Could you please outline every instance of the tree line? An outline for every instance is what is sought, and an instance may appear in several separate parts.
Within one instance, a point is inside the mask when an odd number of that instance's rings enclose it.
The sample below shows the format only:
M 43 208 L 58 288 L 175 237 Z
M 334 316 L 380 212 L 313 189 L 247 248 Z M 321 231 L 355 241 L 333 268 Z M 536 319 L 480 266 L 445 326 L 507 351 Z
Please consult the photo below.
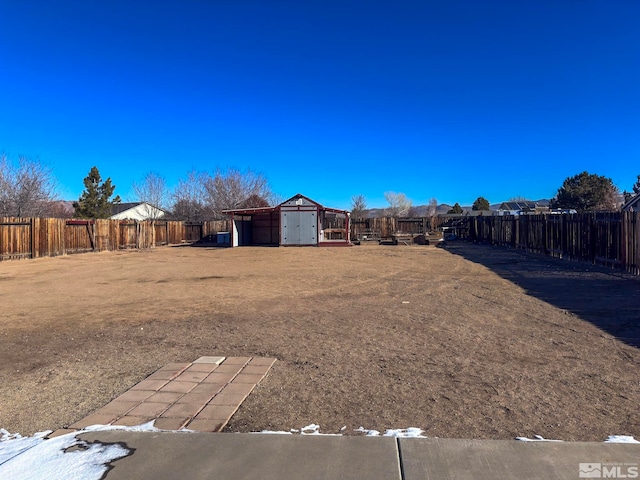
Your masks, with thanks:
M 186 221 L 204 221 L 222 218 L 224 209 L 262 207 L 270 205 L 280 200 L 270 188 L 267 178 L 262 174 L 247 170 L 243 171 L 233 168 L 225 170 L 218 169 L 213 172 L 190 172 L 180 180 L 173 190 L 169 190 L 165 178 L 151 171 L 141 181 L 132 184 L 132 190 L 138 202 L 144 202 L 169 213 L 169 218 Z M 78 199 L 73 202 L 73 212 L 66 209 L 58 194 L 57 183 L 52 171 L 38 159 L 20 156 L 17 161 L 12 161 L 3 152 L 0 156 L 0 216 L 11 217 L 48 217 L 107 218 L 112 215 L 113 206 L 122 203 L 120 196 L 115 194 L 116 186 L 110 178 L 103 179 L 98 168 L 93 166 L 83 180 L 84 189 Z
M 191 171 L 181 178 L 173 190 L 169 189 L 163 176 L 150 171 L 140 182 L 133 183 L 132 190 L 138 202 L 144 202 L 170 213 L 171 219 L 187 221 L 203 221 L 223 218 L 222 211 L 228 209 L 263 207 L 278 204 L 282 200 L 273 192 L 266 177 L 262 174 L 248 169 L 244 171 L 234 168 L 224 170 L 218 169 L 212 172 Z M 67 212 L 61 204 L 57 191 L 57 183 L 51 169 L 37 159 L 21 156 L 15 161 L 11 161 L 6 154 L 0 152 L 0 216 L 27 217 L 63 217 L 72 215 L 82 218 L 108 218 L 112 213 L 112 207 L 122 202 L 121 198 L 115 194 L 116 187 L 109 177 L 103 180 L 97 167 L 92 167 L 83 181 L 84 189 L 77 201 L 73 202 L 74 212 Z M 621 194 L 610 178 L 585 172 L 566 178 L 550 202 L 550 207 L 556 209 L 574 209 L 579 212 L 592 211 L 614 211 L 619 209 L 621 195 L 626 202 L 640 194 L 640 174 L 629 192 L 625 191 Z M 438 201 L 432 197 L 418 216 L 417 209 L 405 194 L 390 191 L 383 194 L 388 205 L 382 212 L 385 216 L 399 217 L 422 216 L 434 219 L 437 215 Z M 351 206 L 352 218 L 362 218 L 368 216 L 369 212 L 365 195 L 353 195 Z M 478 211 L 490 210 L 489 200 L 481 196 L 474 201 L 472 209 Z M 447 213 L 464 213 L 460 203 L 456 203 Z
M 137 199 L 159 209 L 167 209 L 169 219 L 197 222 L 224 218 L 223 210 L 229 209 L 262 207 L 269 206 L 275 197 L 265 176 L 250 170 L 243 171 L 231 168 L 226 170 L 217 170 L 213 173 L 192 171 L 179 181 L 173 192 L 168 189 L 165 178 L 156 173 L 148 173 L 141 182 L 133 183 L 132 189 Z M 111 214 L 112 206 L 121 203 L 119 195 L 112 198 L 115 188 L 110 179 L 102 180 L 97 167 L 93 167 L 84 181 L 85 189 L 79 199 L 74 205 L 76 216 L 86 218 L 108 218 Z M 154 213 L 158 210 L 149 210 L 149 219 L 154 219 Z
M 601 211 L 616 211 L 620 209 L 621 203 L 620 198 L 626 203 L 640 193 L 640 174 L 630 192 L 625 191 L 621 194 L 610 178 L 584 171 L 576 175 L 566 178 L 549 204 L 551 209 L 574 210 L 578 212 Z M 413 216 L 414 208 L 411 201 L 404 193 L 386 192 L 385 197 L 389 206 L 382 211 L 385 216 Z M 363 195 L 352 196 L 352 217 L 359 218 L 365 217 L 369 214 L 366 199 Z M 472 204 L 472 211 L 490 211 L 490 202 L 484 197 L 480 196 Z M 435 215 L 438 204 L 436 199 L 432 198 L 429 202 L 426 216 L 431 217 Z M 448 214 L 461 214 L 465 211 L 457 201 L 452 208 L 447 211 Z M 509 200 L 511 202 L 529 201 L 523 197 L 517 197 Z

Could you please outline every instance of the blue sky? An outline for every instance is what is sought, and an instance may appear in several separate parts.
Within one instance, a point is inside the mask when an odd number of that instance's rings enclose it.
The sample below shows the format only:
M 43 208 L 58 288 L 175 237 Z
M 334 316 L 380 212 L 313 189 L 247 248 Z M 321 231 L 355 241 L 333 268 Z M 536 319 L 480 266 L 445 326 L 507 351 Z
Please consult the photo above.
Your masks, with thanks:
M 470 205 L 479 195 L 494 203 L 520 195 L 532 199 L 552 197 L 565 178 L 584 171 L 610 177 L 621 190 L 630 190 L 640 171 L 640 2 L 633 0 L 482 0 L 410 1 L 294 0 L 72 1 L 0 0 L 0 149 L 16 160 L 20 154 L 38 158 L 51 167 L 65 199 L 77 199 L 83 188 L 82 180 L 93 165 L 113 181 L 124 200 L 134 200 L 130 186 L 151 171 L 164 176 L 171 187 L 191 170 L 210 171 L 232 167 L 262 172 L 281 198 L 302 193 L 327 206 L 349 209 L 352 195 L 364 194 L 370 207 L 385 206 L 384 191 L 404 192 L 417 206 L 435 197 L 442 203 Z

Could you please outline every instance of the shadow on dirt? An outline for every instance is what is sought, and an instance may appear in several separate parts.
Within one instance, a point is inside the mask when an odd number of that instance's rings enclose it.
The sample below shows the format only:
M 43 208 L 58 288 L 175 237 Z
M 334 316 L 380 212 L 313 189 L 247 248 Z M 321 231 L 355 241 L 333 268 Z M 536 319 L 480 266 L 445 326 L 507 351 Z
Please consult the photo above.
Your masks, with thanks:
M 561 309 L 571 312 L 630 345 L 640 348 L 640 277 L 635 276 L 594 265 L 532 254 L 521 251 L 487 245 L 480 245 L 462 241 L 447 242 L 445 249 L 468 260 L 485 266 L 504 278 L 523 288 L 527 293 Z

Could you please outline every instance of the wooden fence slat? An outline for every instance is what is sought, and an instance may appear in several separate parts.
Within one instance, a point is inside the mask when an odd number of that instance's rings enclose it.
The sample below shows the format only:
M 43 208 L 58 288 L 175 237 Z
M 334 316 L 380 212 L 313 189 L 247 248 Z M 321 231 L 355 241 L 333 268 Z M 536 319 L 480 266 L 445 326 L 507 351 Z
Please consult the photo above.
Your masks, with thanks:
M 195 223 L 189 222 L 159 220 L 155 221 L 133 221 L 44 218 L 24 218 L 2 217 L 0 221 L 0 260 L 43 257 L 70 254 L 115 250 L 125 248 L 147 249 L 162 245 L 187 243 L 198 241 L 207 235 L 231 231 L 231 220 L 221 220 Z
M 388 238 L 398 233 L 411 234 L 427 233 L 431 231 L 437 231 L 443 222 L 441 218 L 437 217 L 396 218 L 392 217 L 377 217 L 375 218 L 351 218 L 350 222 L 351 238 L 355 240 L 361 240 L 365 237 L 372 239 Z
M 466 217 L 469 225 L 467 237 L 474 241 L 489 243 L 493 245 L 513 247 L 536 253 L 572 260 L 585 261 L 610 267 L 623 269 L 630 273 L 640 274 L 640 212 L 596 212 L 570 215 L 539 215 Z
M 464 223 L 459 230 L 461 235 L 475 241 L 504 246 L 571 260 L 587 261 L 625 270 L 636 275 L 640 274 L 640 212 L 600 212 L 569 215 L 539 215 L 462 217 L 455 221 Z M 41 218 L 25 218 L 3 217 L 0 221 L 0 260 L 30 258 L 130 248 L 145 249 L 157 246 L 197 241 L 209 235 L 231 231 L 231 220 L 199 222 L 159 221 L 136 221 Z M 444 223 L 443 219 L 382 217 L 384 218 L 351 219 L 351 238 L 359 239 L 366 235 L 376 238 L 383 238 L 399 233 L 421 233 L 438 228 Z

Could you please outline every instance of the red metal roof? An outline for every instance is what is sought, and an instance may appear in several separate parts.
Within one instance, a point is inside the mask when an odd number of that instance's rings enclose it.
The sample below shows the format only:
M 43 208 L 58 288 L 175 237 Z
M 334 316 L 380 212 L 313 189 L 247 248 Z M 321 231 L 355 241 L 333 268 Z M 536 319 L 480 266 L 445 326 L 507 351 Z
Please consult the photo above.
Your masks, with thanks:
M 254 215 L 264 213 L 270 213 L 279 210 L 282 205 L 295 199 L 302 198 L 316 205 L 323 210 L 335 213 L 341 213 L 348 214 L 348 210 L 343 210 L 325 207 L 311 199 L 301 194 L 296 194 L 278 205 L 269 207 L 263 207 L 239 209 L 232 209 L 222 210 L 222 213 L 233 215 Z

